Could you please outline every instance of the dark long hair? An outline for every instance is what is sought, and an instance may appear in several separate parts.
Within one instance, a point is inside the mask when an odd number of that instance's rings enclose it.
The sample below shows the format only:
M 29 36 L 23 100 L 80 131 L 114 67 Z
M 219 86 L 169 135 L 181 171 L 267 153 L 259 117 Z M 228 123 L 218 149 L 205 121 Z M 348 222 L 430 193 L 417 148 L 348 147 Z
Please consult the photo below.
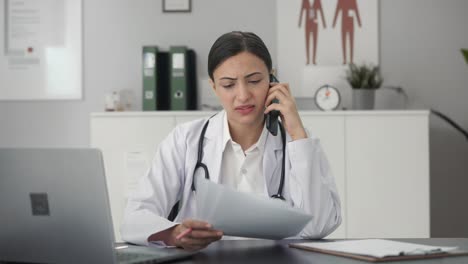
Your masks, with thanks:
M 229 58 L 245 51 L 251 53 L 261 59 L 265 64 L 270 73 L 272 69 L 272 63 L 271 56 L 265 44 L 256 34 L 249 32 L 234 31 L 232 32 L 226 33 L 221 36 L 215 41 L 210 50 L 208 57 L 208 73 L 211 80 L 214 80 L 213 73 L 219 65 Z

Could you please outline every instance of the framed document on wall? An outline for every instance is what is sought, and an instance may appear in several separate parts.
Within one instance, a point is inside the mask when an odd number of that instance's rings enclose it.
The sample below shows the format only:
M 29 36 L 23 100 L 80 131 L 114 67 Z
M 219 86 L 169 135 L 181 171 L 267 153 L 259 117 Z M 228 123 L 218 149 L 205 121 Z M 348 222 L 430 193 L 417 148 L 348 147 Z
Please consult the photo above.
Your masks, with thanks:
M 0 100 L 82 100 L 82 0 L 4 0 L 0 5 L 0 12 L 4 18 L 0 22 Z

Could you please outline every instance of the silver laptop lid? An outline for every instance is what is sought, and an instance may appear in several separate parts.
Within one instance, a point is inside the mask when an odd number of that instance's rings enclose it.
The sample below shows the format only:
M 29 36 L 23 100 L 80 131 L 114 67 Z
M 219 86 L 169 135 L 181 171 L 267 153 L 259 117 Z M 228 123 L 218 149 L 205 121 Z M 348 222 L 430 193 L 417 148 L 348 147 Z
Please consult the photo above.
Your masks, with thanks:
M 26 262 L 63 263 L 115 263 L 113 244 L 112 220 L 110 213 L 102 157 L 100 150 L 90 149 L 0 149 L 0 260 Z

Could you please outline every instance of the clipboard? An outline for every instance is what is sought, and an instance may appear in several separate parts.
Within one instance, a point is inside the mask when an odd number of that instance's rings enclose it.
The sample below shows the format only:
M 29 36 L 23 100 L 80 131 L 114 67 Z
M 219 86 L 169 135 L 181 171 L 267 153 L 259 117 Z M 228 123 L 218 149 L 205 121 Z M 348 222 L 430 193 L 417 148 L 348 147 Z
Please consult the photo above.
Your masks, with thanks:
M 460 250 L 449 252 L 428 254 L 411 255 L 391 256 L 380 258 L 371 256 L 356 254 L 347 253 L 330 250 L 321 249 L 308 246 L 304 246 L 299 243 L 290 243 L 288 247 L 294 248 L 320 253 L 349 258 L 371 262 L 385 262 L 406 260 L 410 260 L 431 259 L 449 257 L 464 256 L 468 256 L 468 251 L 458 251 Z

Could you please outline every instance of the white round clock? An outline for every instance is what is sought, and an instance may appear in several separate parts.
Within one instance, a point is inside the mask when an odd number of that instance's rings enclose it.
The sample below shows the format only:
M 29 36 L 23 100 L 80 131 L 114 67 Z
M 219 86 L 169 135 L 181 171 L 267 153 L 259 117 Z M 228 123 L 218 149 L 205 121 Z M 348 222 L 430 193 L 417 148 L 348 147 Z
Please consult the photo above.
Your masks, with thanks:
M 341 97 L 339 91 L 335 87 L 328 85 L 324 85 L 317 89 L 317 90 L 315 94 L 315 102 L 318 108 L 325 111 L 329 111 L 338 109 L 339 106 L 341 101 Z

